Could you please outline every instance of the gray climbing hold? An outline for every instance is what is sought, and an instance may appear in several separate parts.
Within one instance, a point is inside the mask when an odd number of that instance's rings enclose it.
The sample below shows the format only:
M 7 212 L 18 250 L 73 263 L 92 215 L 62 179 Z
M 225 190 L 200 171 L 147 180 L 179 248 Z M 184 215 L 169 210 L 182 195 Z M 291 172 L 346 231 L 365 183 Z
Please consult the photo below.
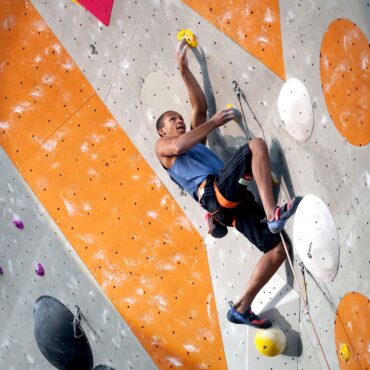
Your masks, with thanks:
M 93 370 L 93 357 L 89 342 L 82 328 L 78 322 L 74 327 L 75 318 L 71 311 L 65 305 L 55 298 L 50 296 L 42 296 L 36 301 L 34 309 L 34 332 L 37 344 L 42 353 L 49 362 L 55 367 L 60 370 Z

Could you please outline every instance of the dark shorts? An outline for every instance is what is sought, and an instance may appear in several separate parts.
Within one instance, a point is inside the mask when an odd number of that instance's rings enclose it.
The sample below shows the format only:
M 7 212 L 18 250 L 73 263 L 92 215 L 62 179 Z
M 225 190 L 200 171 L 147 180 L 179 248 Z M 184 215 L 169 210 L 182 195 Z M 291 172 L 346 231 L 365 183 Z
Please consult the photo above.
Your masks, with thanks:
M 204 194 L 200 201 L 202 207 L 212 214 L 217 221 L 227 226 L 235 226 L 237 230 L 243 234 L 246 238 L 260 250 L 265 253 L 275 247 L 280 240 L 279 234 L 272 234 L 265 223 L 261 223 L 261 219 L 265 218 L 265 213 L 262 207 L 255 201 L 252 193 L 248 190 L 247 186 L 239 184 L 239 179 L 246 174 L 252 174 L 251 165 L 251 160 L 252 154 L 249 148 L 248 143 L 238 150 L 228 163 L 224 167 L 216 177 L 209 177 L 204 190 Z M 228 200 L 234 202 L 240 202 L 236 207 L 231 209 L 220 206 L 216 198 L 214 187 L 214 181 L 221 194 Z

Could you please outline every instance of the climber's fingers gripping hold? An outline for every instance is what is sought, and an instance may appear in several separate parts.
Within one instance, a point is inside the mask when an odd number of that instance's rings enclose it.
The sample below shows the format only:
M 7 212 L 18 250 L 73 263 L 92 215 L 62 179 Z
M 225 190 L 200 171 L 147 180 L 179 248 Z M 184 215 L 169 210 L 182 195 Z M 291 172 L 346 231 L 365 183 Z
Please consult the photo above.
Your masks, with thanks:
M 235 113 L 233 109 L 231 108 L 227 109 L 225 109 L 217 112 L 214 116 L 212 116 L 211 120 L 213 120 L 217 128 L 225 124 L 234 118 L 235 118 Z
M 179 42 L 179 43 L 176 50 L 176 53 L 178 65 L 180 69 L 180 71 L 188 67 L 188 62 L 187 55 L 188 45 L 187 45 L 185 37 Z

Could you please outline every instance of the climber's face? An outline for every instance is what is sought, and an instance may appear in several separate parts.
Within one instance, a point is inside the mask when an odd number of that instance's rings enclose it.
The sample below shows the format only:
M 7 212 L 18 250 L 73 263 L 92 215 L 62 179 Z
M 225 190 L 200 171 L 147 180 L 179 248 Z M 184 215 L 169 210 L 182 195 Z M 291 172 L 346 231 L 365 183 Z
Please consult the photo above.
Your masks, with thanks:
M 163 137 L 163 136 L 168 137 L 177 137 L 186 132 L 186 125 L 185 125 L 183 117 L 178 113 L 174 111 L 169 111 L 164 114 L 163 121 L 162 120 L 163 125 L 158 129 L 158 133 Z

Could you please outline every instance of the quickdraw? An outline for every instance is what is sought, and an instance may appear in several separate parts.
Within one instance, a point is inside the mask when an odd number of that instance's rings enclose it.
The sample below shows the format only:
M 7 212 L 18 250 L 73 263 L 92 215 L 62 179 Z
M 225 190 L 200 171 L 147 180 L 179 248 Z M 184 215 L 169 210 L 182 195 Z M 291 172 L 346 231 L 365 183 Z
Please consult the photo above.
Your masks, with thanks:
M 232 82 L 233 86 L 233 90 L 234 90 L 239 103 L 240 109 L 245 125 L 245 130 L 248 142 L 249 140 L 250 142 L 251 138 L 250 132 L 249 130 L 242 105 L 241 101 L 242 97 L 243 99 L 253 116 L 253 118 L 257 123 L 260 128 L 263 137 L 266 142 L 266 139 L 263 128 L 252 108 L 249 103 L 244 93 L 240 88 L 237 82 L 238 81 L 233 80 Z

